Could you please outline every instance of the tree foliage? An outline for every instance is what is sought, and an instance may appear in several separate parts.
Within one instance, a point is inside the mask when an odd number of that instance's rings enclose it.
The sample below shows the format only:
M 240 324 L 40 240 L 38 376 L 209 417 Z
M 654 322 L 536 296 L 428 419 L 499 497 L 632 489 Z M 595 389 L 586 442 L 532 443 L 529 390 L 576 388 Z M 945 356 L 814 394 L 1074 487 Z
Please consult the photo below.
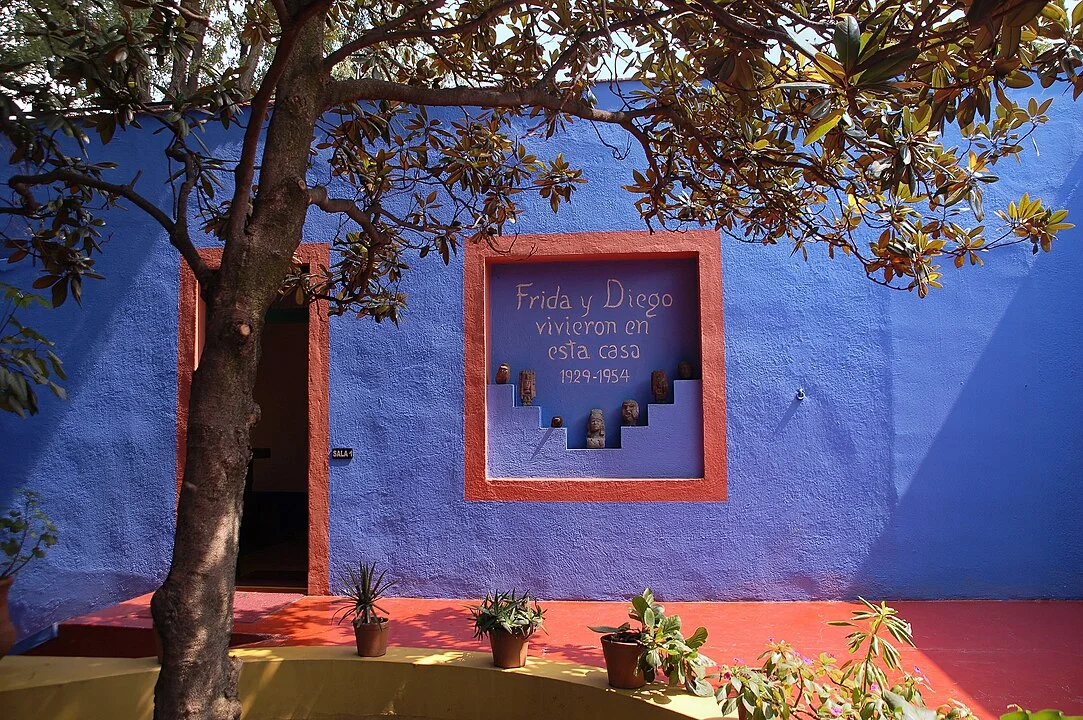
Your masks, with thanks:
M 325 18 L 326 109 L 314 141 L 329 152 L 334 177 L 348 182 L 350 197 L 329 199 L 324 187 L 313 188 L 313 203 L 350 218 L 336 244 L 342 255 L 336 266 L 303 279 L 310 290 L 333 301 L 337 309 L 395 319 L 404 299 L 395 287 L 413 252 L 449 257 L 463 241 L 494 241 L 521 212 L 520 192 L 539 192 L 556 211 L 583 179 L 572 158 L 543 161 L 524 150 L 523 137 L 552 134 L 577 119 L 620 125 L 643 150 L 629 190 L 648 225 L 699 224 L 757 243 L 788 243 L 803 253 L 816 244 L 857 258 L 875 281 L 924 293 L 940 284 L 943 264 L 980 264 L 988 249 L 1021 242 L 1047 251 L 1066 214 L 1029 198 L 987 220 L 982 201 L 997 161 L 1020 153 L 1029 134 L 1047 119 L 1048 103 L 1017 103 L 1004 89 L 1067 80 L 1075 97 L 1083 92 L 1082 13 L 1058 2 L 946 3 L 941 2 L 731 3 L 642 0 L 620 3 L 546 2 L 388 2 L 320 0 L 298 10 Z M 100 209 L 123 199 L 146 207 L 179 247 L 190 243 L 186 209 L 195 204 L 206 229 L 228 240 L 231 202 L 251 199 L 251 187 L 235 187 L 231 201 L 220 192 L 246 171 L 216 158 L 201 144 L 198 132 L 206 122 L 238 123 L 264 48 L 284 60 L 293 26 L 271 3 L 50 0 L 47 5 L 12 6 L 25 37 L 2 55 L 1 130 L 12 145 L 11 164 L 27 170 L 10 179 L 1 212 L 14 217 L 2 234 L 10 261 L 33 257 L 50 280 L 54 302 L 75 295 L 96 251 Z M 168 132 L 176 204 L 162 209 L 135 195 L 137 170 L 94 161 L 88 134 L 107 144 L 117 129 L 135 125 Z M 431 118 L 426 108 L 439 105 L 480 107 L 456 122 Z M 593 96 L 595 84 L 616 78 L 634 81 L 613 86 L 617 100 L 603 109 Z M 277 68 L 273 67 L 253 106 L 271 100 Z
M 201 282 L 212 326 L 193 393 L 189 432 L 204 432 L 203 445 L 189 443 L 168 597 L 154 606 L 168 648 L 159 688 L 182 666 L 200 677 L 204 693 L 227 666 L 213 631 L 187 638 L 185 665 L 169 649 L 179 618 L 203 622 L 177 583 L 208 584 L 212 539 L 220 581 L 236 543 L 206 528 L 237 519 L 247 433 L 259 411 L 235 401 L 210 413 L 209 387 L 250 400 L 261 320 L 282 282 L 340 312 L 396 321 L 406 299 L 398 283 L 414 262 L 433 254 L 446 263 L 465 241 L 500 245 L 533 194 L 557 211 L 586 179 L 573 157 L 530 152 L 574 122 L 613 126 L 626 138 L 611 149 L 632 167 L 628 190 L 648 227 L 705 226 L 745 242 L 787 245 L 806 256 L 816 246 L 859 263 L 872 281 L 924 295 L 940 285 L 946 267 L 980 265 L 989 250 L 1019 244 L 1047 252 L 1058 232 L 1069 227 L 1065 211 L 1028 195 L 987 214 L 983 201 L 999 161 L 1019 156 L 1032 132 L 1048 119 L 1049 102 L 1018 102 L 1014 89 L 1058 83 L 1075 99 L 1083 92 L 1083 5 L 1056 0 L 816 0 L 48 0 L 45 4 L 17 0 L 3 9 L 23 38 L 0 47 L 0 127 L 10 162 L 0 199 L 0 239 L 7 262 L 33 263 L 53 305 L 81 297 L 83 278 L 92 277 L 110 207 L 134 208 L 155 221 Z M 310 206 L 340 218 L 330 267 L 287 270 Z M 134 156 L 122 167 L 102 160 L 96 149 L 131 127 L 164 135 L 164 157 Z M 244 135 L 238 157 L 218 157 L 202 140 L 211 122 Z M 158 162 L 170 167 L 168 200 L 140 181 L 142 164 Z M 221 269 L 208 268 L 192 241 L 207 232 L 226 246 Z M 42 363 L 28 361 L 30 383 L 49 381 Z M 222 494 L 194 495 L 190 487 L 213 487 Z M 214 607 L 226 635 L 226 610 Z

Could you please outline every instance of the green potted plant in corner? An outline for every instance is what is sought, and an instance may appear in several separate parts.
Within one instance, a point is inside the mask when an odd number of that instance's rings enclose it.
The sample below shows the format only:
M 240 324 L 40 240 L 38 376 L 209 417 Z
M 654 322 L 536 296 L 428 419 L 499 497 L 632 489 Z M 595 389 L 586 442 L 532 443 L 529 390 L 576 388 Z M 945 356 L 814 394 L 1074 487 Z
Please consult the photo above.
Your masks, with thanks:
M 529 593 L 517 594 L 514 590 L 510 592 L 489 592 L 480 604 L 469 608 L 474 624 L 474 638 L 489 635 L 494 663 L 498 668 L 522 668 L 526 662 L 529 638 L 542 626 L 544 613 L 537 601 Z
M 610 685 L 621 689 L 636 689 L 648 682 L 653 682 L 659 673 L 666 675 L 669 685 L 681 685 L 689 692 L 701 696 L 709 696 L 714 692 L 705 679 L 707 668 L 715 663 L 698 651 L 707 638 L 707 630 L 702 626 L 686 638 L 681 633 L 681 619 L 678 615 L 666 616 L 663 606 L 656 603 L 652 592 L 648 587 L 644 593 L 633 598 L 629 618 L 640 625 L 634 631 L 628 621 L 618 627 L 596 626 L 590 629 L 603 634 L 601 640 Z
M 335 617 L 338 622 L 350 618 L 354 627 L 357 652 L 360 657 L 378 657 L 386 654 L 389 632 L 389 619 L 378 615 L 387 612 L 376 603 L 398 582 L 387 577 L 387 570 L 379 570 L 375 562 L 367 563 L 361 562 L 356 570 L 351 567 L 344 570 L 340 575 L 341 591 L 344 597 L 342 601 L 346 606 L 335 613 Z
M 14 643 L 17 633 L 10 619 L 8 608 L 8 593 L 14 581 L 14 576 L 33 559 L 45 557 L 46 550 L 57 543 L 57 528 L 40 508 L 40 494 L 29 490 L 20 489 L 15 491 L 15 501 L 10 509 L 0 517 L 0 551 L 4 556 L 0 564 L 0 658 L 4 657 Z

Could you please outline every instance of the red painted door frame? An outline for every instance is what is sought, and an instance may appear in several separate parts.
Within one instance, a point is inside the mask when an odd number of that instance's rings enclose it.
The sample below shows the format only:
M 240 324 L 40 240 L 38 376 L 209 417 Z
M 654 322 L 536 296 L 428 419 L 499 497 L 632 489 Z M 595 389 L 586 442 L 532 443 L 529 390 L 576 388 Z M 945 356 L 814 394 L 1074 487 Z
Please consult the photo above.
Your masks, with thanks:
M 308 572 L 307 593 L 311 595 L 326 595 L 329 591 L 329 335 L 328 313 L 324 302 L 315 302 L 309 305 L 308 340 Z M 185 263 L 181 262 L 178 313 L 178 355 L 176 484 L 178 495 L 184 472 L 188 410 L 192 377 L 202 345 L 202 334 L 199 291 L 195 276 Z M 324 243 L 304 243 L 295 252 L 296 259 L 313 267 L 329 265 L 329 246 Z M 220 266 L 222 253 L 220 248 L 199 249 L 201 257 L 212 267 Z

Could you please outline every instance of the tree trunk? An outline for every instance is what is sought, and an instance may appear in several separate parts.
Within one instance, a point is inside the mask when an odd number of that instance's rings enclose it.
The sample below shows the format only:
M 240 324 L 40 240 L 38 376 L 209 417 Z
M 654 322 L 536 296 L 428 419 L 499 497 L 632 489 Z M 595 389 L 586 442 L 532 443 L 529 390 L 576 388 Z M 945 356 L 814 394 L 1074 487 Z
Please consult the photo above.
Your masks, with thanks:
M 221 265 L 209 290 L 206 342 L 191 388 L 185 469 L 177 514 L 177 526 L 170 573 L 152 599 L 152 613 L 163 644 L 163 665 L 155 690 L 155 718 L 225 719 L 239 718 L 241 708 L 235 692 L 240 666 L 228 657 L 228 643 L 233 627 L 233 595 L 244 482 L 250 455 L 250 431 L 260 415 L 253 396 L 264 317 L 285 277 L 301 237 L 308 202 L 304 181 L 325 81 L 322 69 L 323 14 L 316 14 L 303 29 L 276 92 L 277 101 L 269 124 L 252 216 L 244 234 L 227 242 Z
M 198 86 L 199 65 L 202 59 L 203 49 L 207 27 L 207 23 L 191 20 L 186 25 L 185 32 L 195 37 L 192 48 L 182 47 L 174 58 L 168 92 L 173 95 L 191 95 Z M 202 0 L 182 0 L 181 5 L 187 10 L 197 15 L 203 15 L 205 10 Z

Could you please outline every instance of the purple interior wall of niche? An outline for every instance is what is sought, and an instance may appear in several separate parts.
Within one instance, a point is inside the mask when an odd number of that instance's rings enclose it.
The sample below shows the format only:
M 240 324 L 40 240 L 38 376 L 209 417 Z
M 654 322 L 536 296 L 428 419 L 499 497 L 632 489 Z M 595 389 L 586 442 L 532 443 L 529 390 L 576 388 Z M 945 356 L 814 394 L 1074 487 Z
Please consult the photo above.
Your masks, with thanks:
M 601 449 L 568 449 L 567 428 L 541 427 L 542 407 L 515 407 L 516 385 L 490 385 L 487 390 L 487 448 L 489 477 L 602 478 L 703 478 L 703 425 L 701 380 L 677 380 L 672 383 L 673 403 L 650 404 L 650 423 L 633 427 L 607 428 L 607 437 L 619 428 L 621 435 L 621 447 Z
M 490 271 L 489 306 L 490 320 L 490 369 L 507 362 L 511 367 L 512 382 L 517 382 L 521 369 L 535 370 L 537 397 L 533 403 L 541 407 L 541 424 L 548 426 L 554 414 L 563 417 L 569 448 L 585 448 L 587 419 L 592 408 L 602 409 L 606 418 L 606 448 L 620 448 L 621 403 L 630 398 L 640 404 L 640 425 L 650 422 L 651 371 L 662 368 L 673 381 L 680 360 L 692 361 L 698 375 L 700 351 L 699 336 L 698 279 L 694 258 L 652 259 L 645 260 L 533 261 L 492 264 Z

